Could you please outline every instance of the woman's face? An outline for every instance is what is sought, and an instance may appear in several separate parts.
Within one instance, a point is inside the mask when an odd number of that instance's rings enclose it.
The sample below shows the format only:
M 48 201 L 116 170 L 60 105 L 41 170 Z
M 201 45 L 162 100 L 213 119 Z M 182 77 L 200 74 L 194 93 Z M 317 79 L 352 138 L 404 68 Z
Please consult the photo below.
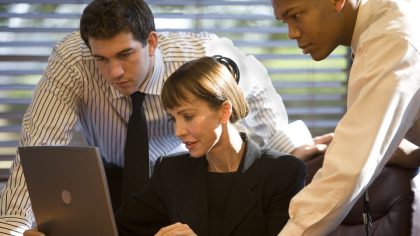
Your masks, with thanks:
M 179 106 L 172 109 L 168 109 L 167 112 L 174 122 L 174 128 L 175 134 L 185 145 L 192 157 L 196 157 L 196 158 L 204 156 L 216 146 L 220 139 L 222 131 L 222 127 L 220 118 L 221 116 L 221 109 L 216 110 L 210 107 L 208 103 L 201 99 L 191 99 L 191 102 L 184 102 Z

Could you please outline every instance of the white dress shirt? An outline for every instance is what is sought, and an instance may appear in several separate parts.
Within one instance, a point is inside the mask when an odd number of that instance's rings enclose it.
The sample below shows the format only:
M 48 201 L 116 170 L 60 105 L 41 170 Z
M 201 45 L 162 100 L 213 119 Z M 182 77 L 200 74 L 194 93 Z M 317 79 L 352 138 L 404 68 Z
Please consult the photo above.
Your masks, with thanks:
M 332 230 L 340 223 L 356 201 L 363 193 L 367 187 L 380 172 L 398 146 L 408 130 L 419 117 L 420 95 L 420 32 L 417 24 L 420 5 L 420 0 L 362 0 L 360 6 L 352 39 L 351 47 L 355 56 L 349 77 L 347 111 L 336 128 L 333 140 L 326 152 L 323 166 L 316 174 L 313 181 L 292 199 L 289 211 L 291 218 L 279 235 L 285 236 L 304 235 L 312 236 L 325 235 Z
M 122 166 L 127 123 L 131 112 L 131 99 L 120 93 L 103 79 L 88 48 L 81 39 L 79 33 L 75 32 L 69 35 L 55 46 L 47 67 L 34 93 L 32 102 L 24 116 L 21 134 L 20 145 L 66 145 L 72 140 L 78 123 L 80 124 L 82 135 L 88 145 L 98 147 L 102 156 L 107 162 Z M 307 128 L 299 138 L 294 129 L 288 129 L 287 115 L 281 98 L 275 91 L 264 67 L 253 57 L 247 56 L 234 47 L 228 39 L 219 39 L 216 35 L 205 33 L 194 34 L 188 33 L 159 33 L 159 43 L 156 52 L 154 69 L 152 75 L 140 89 L 146 96 L 143 104 L 148 122 L 150 170 L 158 157 L 186 149 L 174 134 L 173 128 L 160 103 L 160 94 L 163 83 L 174 70 L 187 61 L 207 55 L 219 54 L 225 55 L 224 51 L 220 52 L 214 45 L 224 45 L 226 52 L 230 52 L 242 70 L 240 86 L 244 87 L 245 94 L 250 106 L 250 113 L 248 117 L 239 122 L 240 130 L 245 130 L 260 146 L 271 147 L 287 153 L 306 142 L 308 133 Z M 19 156 L 18 154 L 11 168 L 11 174 L 0 200 L 0 234 L 13 235 L 19 234 L 32 225 L 33 218 Z

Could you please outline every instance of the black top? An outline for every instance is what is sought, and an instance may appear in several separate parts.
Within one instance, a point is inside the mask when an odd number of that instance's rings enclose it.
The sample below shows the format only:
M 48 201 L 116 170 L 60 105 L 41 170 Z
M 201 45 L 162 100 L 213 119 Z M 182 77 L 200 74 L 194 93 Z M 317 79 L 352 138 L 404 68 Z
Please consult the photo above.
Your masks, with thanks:
M 222 173 L 208 172 L 207 176 L 208 202 L 208 228 L 209 236 L 217 236 L 221 234 L 222 223 L 225 216 L 226 211 L 229 200 L 233 182 L 236 172 Z

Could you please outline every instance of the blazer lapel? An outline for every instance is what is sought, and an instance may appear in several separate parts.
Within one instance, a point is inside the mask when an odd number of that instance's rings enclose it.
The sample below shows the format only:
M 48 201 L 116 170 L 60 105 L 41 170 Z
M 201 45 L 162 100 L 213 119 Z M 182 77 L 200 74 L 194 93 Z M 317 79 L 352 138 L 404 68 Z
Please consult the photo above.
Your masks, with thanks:
M 257 185 L 258 181 L 258 169 L 257 165 L 253 165 L 256 160 L 260 158 L 260 151 L 257 145 L 252 142 L 247 140 L 246 145 L 246 153 L 243 157 L 236 176 L 234 182 L 229 200 L 228 206 L 222 228 L 222 236 L 229 235 L 254 206 L 257 200 L 255 193 L 253 192 L 253 188 Z

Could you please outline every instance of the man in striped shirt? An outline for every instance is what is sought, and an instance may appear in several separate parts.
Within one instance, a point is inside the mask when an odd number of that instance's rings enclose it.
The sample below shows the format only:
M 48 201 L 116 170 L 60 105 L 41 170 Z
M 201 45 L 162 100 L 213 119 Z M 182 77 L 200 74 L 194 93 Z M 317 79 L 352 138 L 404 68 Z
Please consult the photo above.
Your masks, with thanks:
M 282 100 L 273 87 L 265 69 L 254 57 L 246 55 L 233 46 L 231 41 L 208 33 L 156 33 L 153 16 L 148 6 L 141 0 L 113 0 L 109 1 L 92 1 L 85 10 L 81 19 L 80 32 L 75 32 L 67 36 L 55 46 L 46 69 L 34 93 L 33 100 L 24 116 L 20 142 L 20 146 L 33 145 L 66 145 L 70 143 L 78 126 L 87 145 L 98 147 L 107 167 L 122 170 L 124 159 L 124 147 L 128 120 L 132 109 L 129 95 L 139 90 L 147 95 L 143 104 L 148 122 L 150 173 L 157 158 L 178 151 L 185 150 L 183 145 L 174 134 L 172 124 L 160 104 L 160 94 L 163 83 L 172 72 L 185 62 L 207 55 L 220 54 L 234 59 L 240 67 L 241 73 L 240 85 L 249 103 L 250 113 L 239 125 L 240 130 L 246 131 L 253 140 L 262 146 L 276 149 L 286 153 L 298 152 L 308 154 L 314 152 L 322 152 L 325 145 L 308 145 L 312 140 L 309 133 L 303 123 L 288 124 L 287 116 Z M 0 234 L 16 235 L 31 227 L 33 219 L 29 198 L 18 154 L 11 168 L 11 175 L 1 196 L 0 207 Z M 300 124 L 304 129 L 296 128 Z M 113 180 L 108 176 L 110 184 Z M 300 134 L 297 130 L 304 130 Z M 321 142 L 328 141 L 329 137 Z

